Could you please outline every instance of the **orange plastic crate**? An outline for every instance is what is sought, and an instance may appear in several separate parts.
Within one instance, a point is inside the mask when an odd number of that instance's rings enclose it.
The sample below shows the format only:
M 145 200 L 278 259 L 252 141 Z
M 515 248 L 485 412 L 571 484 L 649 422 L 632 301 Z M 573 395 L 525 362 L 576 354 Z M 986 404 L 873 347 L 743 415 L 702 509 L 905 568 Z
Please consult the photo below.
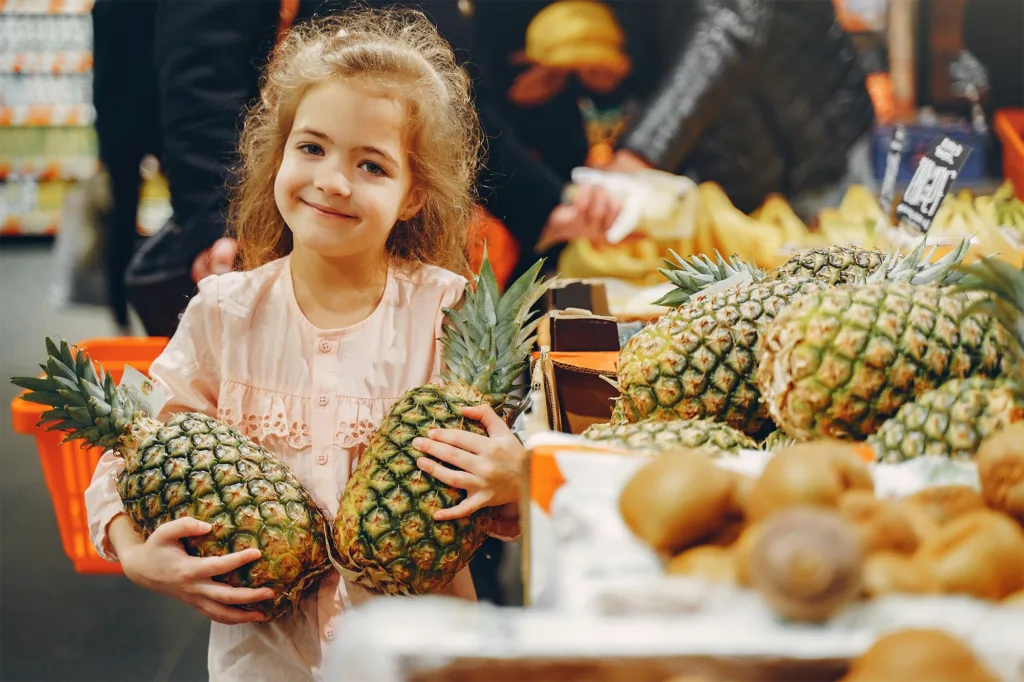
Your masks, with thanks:
M 1003 145 L 1003 175 L 1013 183 L 1017 197 L 1024 200 L 1024 136 L 1024 109 L 1013 109 L 1007 108 L 997 110 L 994 115 L 994 128 Z
M 90 574 L 121 573 L 121 564 L 107 561 L 97 556 L 90 539 L 85 509 L 84 495 L 103 450 L 99 448 L 82 449 L 78 442 L 59 444 L 65 434 L 56 431 L 50 432 L 36 425 L 40 415 L 47 407 L 21 400 L 20 395 L 11 402 L 13 428 L 17 433 L 34 435 L 45 481 L 50 494 L 65 552 L 71 560 L 77 572 Z M 143 373 L 148 373 L 151 364 L 167 344 L 168 339 L 162 337 L 130 338 L 98 338 L 81 341 L 76 345 L 114 377 L 119 382 L 125 366 L 129 365 Z

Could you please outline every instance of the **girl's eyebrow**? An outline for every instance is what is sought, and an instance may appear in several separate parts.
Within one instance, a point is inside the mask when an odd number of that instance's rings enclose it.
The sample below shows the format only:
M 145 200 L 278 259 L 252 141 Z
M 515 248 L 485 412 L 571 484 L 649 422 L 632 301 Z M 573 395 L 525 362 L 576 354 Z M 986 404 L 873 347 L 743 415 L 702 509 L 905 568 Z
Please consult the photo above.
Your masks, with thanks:
M 397 160 L 390 154 L 380 148 L 367 145 L 361 145 L 355 150 L 378 155 L 393 164 L 398 165 Z M 304 134 L 328 142 L 333 142 L 327 134 L 311 128 L 303 127 L 293 131 L 297 134 Z
M 296 129 L 295 133 L 300 134 L 305 134 L 331 143 L 331 138 L 326 134 L 316 130 L 306 127 Z
M 363 145 L 364 146 L 357 147 L 357 151 L 361 151 L 378 155 L 382 157 L 391 163 L 397 166 L 398 164 L 397 160 L 393 158 L 390 154 L 376 147 Z

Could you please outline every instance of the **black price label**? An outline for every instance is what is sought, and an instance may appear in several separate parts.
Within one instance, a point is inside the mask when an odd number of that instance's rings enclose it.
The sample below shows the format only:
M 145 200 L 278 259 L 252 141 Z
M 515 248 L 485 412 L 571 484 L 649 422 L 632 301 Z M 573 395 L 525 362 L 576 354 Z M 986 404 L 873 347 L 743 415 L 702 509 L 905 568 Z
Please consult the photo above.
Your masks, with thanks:
M 947 137 L 939 137 L 931 143 L 928 150 L 921 160 L 896 210 L 897 219 L 911 223 L 922 232 L 927 232 L 942 202 L 963 166 L 972 148 Z

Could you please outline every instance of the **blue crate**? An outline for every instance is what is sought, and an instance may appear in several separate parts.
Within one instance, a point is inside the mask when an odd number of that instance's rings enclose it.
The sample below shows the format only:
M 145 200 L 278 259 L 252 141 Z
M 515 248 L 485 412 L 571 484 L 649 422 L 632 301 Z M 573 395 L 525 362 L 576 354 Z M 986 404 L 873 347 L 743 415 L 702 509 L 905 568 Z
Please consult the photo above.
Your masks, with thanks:
M 956 185 L 975 182 L 982 182 L 989 179 L 986 160 L 990 142 L 987 135 L 979 134 L 967 122 L 961 123 L 943 123 L 931 126 L 912 124 L 906 126 L 906 136 L 896 183 L 905 184 L 909 182 L 918 165 L 920 158 L 925 154 L 930 143 L 940 135 L 945 135 L 958 142 L 971 146 L 972 150 L 955 182 Z M 887 157 L 893 134 L 894 126 L 878 126 L 873 133 L 872 152 L 875 178 L 880 182 L 884 176 Z

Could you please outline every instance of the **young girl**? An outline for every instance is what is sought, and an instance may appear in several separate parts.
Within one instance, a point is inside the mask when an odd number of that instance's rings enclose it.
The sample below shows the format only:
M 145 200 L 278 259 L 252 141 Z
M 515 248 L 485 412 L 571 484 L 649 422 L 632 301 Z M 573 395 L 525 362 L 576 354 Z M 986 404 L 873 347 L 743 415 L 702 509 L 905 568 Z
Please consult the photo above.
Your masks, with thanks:
M 203 278 L 165 352 L 153 363 L 149 374 L 171 398 L 162 415 L 193 409 L 210 414 L 251 436 L 286 462 L 332 519 L 352 467 L 388 409 L 406 389 L 427 383 L 441 371 L 442 308 L 458 305 L 465 287 L 467 226 L 475 209 L 471 195 L 481 138 L 467 78 L 432 25 L 419 12 L 358 12 L 294 29 L 278 47 L 267 70 L 260 102 L 248 117 L 241 143 L 241 177 L 231 214 L 244 271 Z M 313 680 L 319 677 L 344 604 L 364 601 L 368 593 L 331 573 L 292 616 L 270 624 L 238 605 L 270 598 L 270 590 L 233 588 L 211 579 L 260 557 L 256 548 L 217 558 L 189 557 L 179 538 L 206 533 L 210 527 L 190 517 L 167 523 L 145 541 L 132 529 L 114 486 L 123 462 L 108 453 L 101 461 L 85 497 L 93 540 L 100 555 L 120 562 L 131 581 L 191 605 L 213 620 L 208 661 L 211 680 Z M 437 514 L 438 521 L 467 515 L 481 506 L 501 507 L 492 535 L 517 535 L 518 468 L 525 454 L 517 439 L 488 406 L 464 411 L 486 425 L 488 438 L 441 431 L 416 447 L 442 461 L 462 463 L 460 472 L 420 458 L 422 469 L 467 491 L 467 504 Z M 462 570 L 447 592 L 475 600 L 469 570 Z

